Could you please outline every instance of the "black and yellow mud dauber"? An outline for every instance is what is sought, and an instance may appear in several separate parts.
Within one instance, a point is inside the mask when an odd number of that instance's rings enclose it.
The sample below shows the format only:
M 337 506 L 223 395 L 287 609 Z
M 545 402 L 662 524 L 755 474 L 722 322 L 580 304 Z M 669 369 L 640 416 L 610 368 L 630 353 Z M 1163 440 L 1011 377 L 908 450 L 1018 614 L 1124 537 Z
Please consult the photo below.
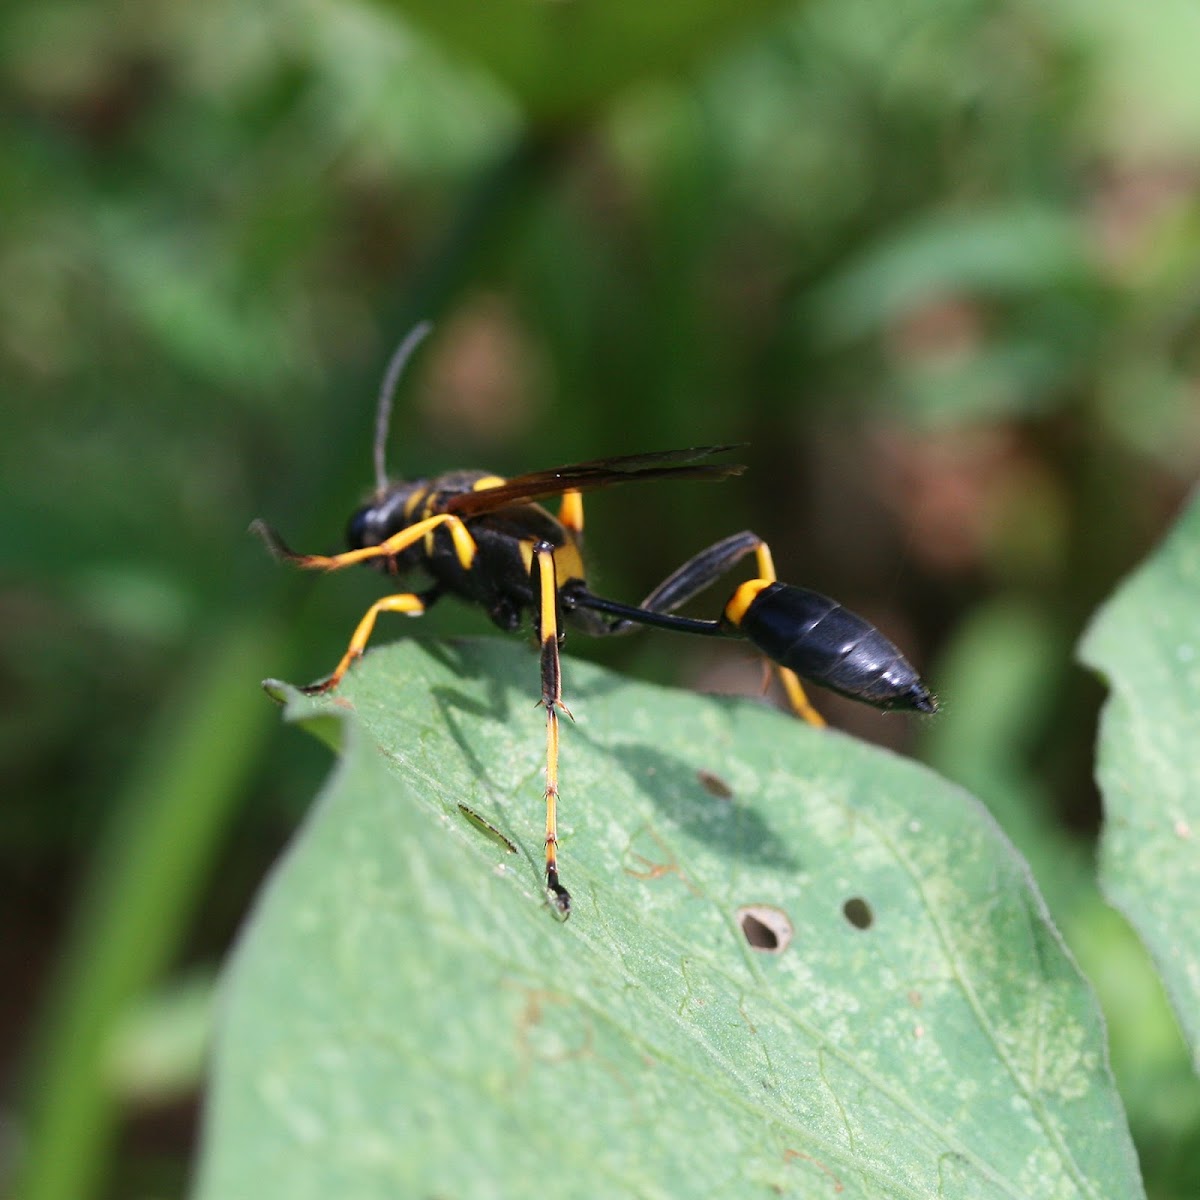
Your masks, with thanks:
M 261 520 L 251 525 L 277 558 L 307 569 L 334 570 L 364 561 L 393 576 L 421 568 L 433 581 L 425 590 L 388 595 L 372 604 L 355 629 L 346 652 L 329 677 L 303 690 L 311 695 L 335 688 L 355 659 L 362 655 L 380 612 L 420 616 L 445 594 L 482 606 L 500 629 L 516 632 L 529 610 L 541 649 L 541 702 L 547 714 L 545 867 L 547 896 L 562 916 L 569 914 L 570 895 L 559 879 L 557 862 L 558 712 L 570 714 L 562 699 L 559 650 L 566 625 L 595 636 L 622 634 L 642 625 L 701 635 L 747 639 L 772 662 L 795 713 L 813 725 L 825 724 L 807 699 L 798 676 L 881 709 L 937 710 L 935 698 L 896 647 L 869 623 L 824 595 L 778 582 L 769 546 L 749 530 L 723 539 L 689 559 L 636 606 L 599 597 L 588 589 L 582 555 L 584 517 L 582 493 L 622 483 L 666 478 L 717 481 L 742 473 L 743 467 L 703 461 L 737 447 L 717 446 L 600 459 L 506 479 L 480 470 L 456 470 L 429 480 L 389 481 L 383 463 L 393 393 L 407 360 L 430 328 L 425 323 L 412 331 L 394 354 L 381 389 L 374 452 L 376 489 L 348 522 L 348 551 L 330 556 L 296 554 Z M 755 555 L 756 577 L 738 586 L 715 621 L 679 616 L 676 611 L 751 554 Z M 559 496 L 557 517 L 536 502 Z

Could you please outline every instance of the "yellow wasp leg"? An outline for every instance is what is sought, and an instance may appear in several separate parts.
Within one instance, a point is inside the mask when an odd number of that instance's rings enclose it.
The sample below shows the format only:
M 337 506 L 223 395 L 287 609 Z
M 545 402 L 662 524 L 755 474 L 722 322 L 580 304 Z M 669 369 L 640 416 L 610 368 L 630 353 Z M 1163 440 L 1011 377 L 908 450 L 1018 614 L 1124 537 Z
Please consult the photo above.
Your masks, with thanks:
M 796 673 L 790 669 L 773 663 L 790 705 L 796 715 L 815 727 L 826 727 L 826 721 L 810 702 Z M 770 549 L 766 543 L 760 541 L 755 551 L 759 577 L 767 583 L 773 583 L 778 581 Z
M 584 519 L 583 496 L 579 490 L 563 492 L 558 515 L 559 522 L 573 534 L 577 543 L 581 542 L 584 526 Z
M 441 525 L 445 525 L 451 534 L 458 559 L 464 570 L 470 570 L 476 551 L 476 544 L 460 518 L 453 514 L 439 513 L 420 520 L 398 532 L 379 544 L 328 556 L 299 554 L 289 549 L 278 535 L 262 521 L 255 521 L 251 526 L 251 530 L 261 536 L 275 556 L 306 569 L 335 570 L 375 558 L 395 556 L 417 543 Z
M 331 675 L 325 680 L 302 689 L 307 695 L 319 694 L 336 687 L 351 664 L 363 654 L 367 642 L 373 630 L 377 616 L 382 612 L 403 613 L 414 617 L 423 615 L 426 606 L 419 595 L 407 593 L 383 597 L 371 605 L 355 629 L 346 652 Z
M 547 714 L 545 864 L 547 894 L 564 919 L 570 912 L 570 894 L 559 882 L 557 862 L 557 816 L 558 784 L 559 708 L 571 715 L 562 702 L 560 661 L 558 646 L 558 599 L 553 546 L 543 542 L 533 548 L 533 570 L 538 600 L 537 630 L 541 651 L 542 704 Z

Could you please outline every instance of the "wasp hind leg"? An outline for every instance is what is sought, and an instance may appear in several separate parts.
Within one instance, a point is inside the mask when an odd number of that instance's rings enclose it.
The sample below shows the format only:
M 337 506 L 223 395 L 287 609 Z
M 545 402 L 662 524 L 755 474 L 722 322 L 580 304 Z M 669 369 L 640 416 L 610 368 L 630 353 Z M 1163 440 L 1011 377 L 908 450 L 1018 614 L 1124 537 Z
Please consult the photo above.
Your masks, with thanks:
M 304 694 L 311 695 L 321 694 L 331 690 L 337 686 L 353 662 L 363 655 L 378 615 L 382 612 L 402 613 L 414 617 L 422 616 L 440 595 L 436 588 L 422 594 L 404 593 L 383 597 L 370 606 L 356 628 L 345 653 L 332 673 L 324 680 L 300 689 Z
M 748 530 L 728 537 L 701 551 L 678 568 L 643 600 L 639 608 L 645 613 L 665 615 L 672 613 L 713 584 L 750 553 L 755 553 L 758 578 L 741 585 L 751 594 L 778 580 L 769 546 L 757 535 Z M 794 714 L 817 728 L 827 724 L 810 702 L 796 672 L 768 659 L 780 679 L 790 706 Z M 638 618 L 613 621 L 609 632 L 624 633 L 633 627 Z M 693 627 L 692 632 L 717 632 Z
M 569 917 L 571 901 L 569 892 L 559 881 L 557 858 L 557 832 L 559 709 L 571 715 L 562 701 L 559 647 L 559 601 L 552 545 L 542 542 L 533 548 L 532 574 L 536 601 L 536 625 L 541 657 L 541 704 L 546 710 L 547 729 L 545 802 L 546 806 L 545 845 L 545 872 L 547 896 L 561 917 Z
M 579 490 L 571 490 L 563 493 L 558 515 L 558 520 L 571 534 L 576 544 L 581 546 L 583 537 L 584 521 L 583 495 Z
M 766 542 L 751 531 L 744 531 L 726 538 L 701 552 L 683 564 L 644 600 L 642 607 L 657 612 L 672 612 L 694 596 L 704 590 L 751 552 L 755 553 L 758 578 L 742 586 L 757 590 L 777 580 L 772 554 Z M 810 702 L 796 672 L 773 661 L 767 660 L 778 676 L 793 713 L 814 727 L 825 727 L 826 721 Z

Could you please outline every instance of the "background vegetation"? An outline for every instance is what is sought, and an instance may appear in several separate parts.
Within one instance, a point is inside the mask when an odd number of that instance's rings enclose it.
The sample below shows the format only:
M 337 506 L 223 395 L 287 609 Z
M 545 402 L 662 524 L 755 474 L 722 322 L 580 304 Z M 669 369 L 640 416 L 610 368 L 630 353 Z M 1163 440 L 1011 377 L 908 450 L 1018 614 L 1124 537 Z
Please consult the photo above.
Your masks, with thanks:
M 783 576 L 840 596 L 909 648 L 946 702 L 939 720 L 917 726 L 826 703 L 836 724 L 907 747 L 984 798 L 1033 865 L 1059 924 L 1103 996 L 1122 1091 L 1152 1196 L 1194 1196 L 1200 1187 L 1200 1100 L 1174 1026 L 1139 949 L 1088 882 L 1098 811 L 1090 774 L 1099 686 L 1071 660 L 1086 618 L 1162 532 L 1194 477 L 1199 456 L 1200 88 L 1193 69 L 1200 19 L 1182 0 L 1161 3 L 1152 22 L 1129 0 L 1040 5 L 959 0 L 815 0 L 805 5 L 487 5 L 367 5 L 281 0 L 261 5 L 15 3 L 0 18 L 0 361 L 3 365 L 0 657 L 5 808 L 0 830 L 6 1160 L 42 1164 L 29 1196 L 177 1196 L 184 1187 L 213 973 L 253 893 L 329 765 L 321 750 L 285 729 L 256 687 L 262 675 L 309 679 L 329 668 L 374 586 L 369 575 L 316 581 L 280 571 L 244 533 L 250 517 L 264 515 L 303 547 L 331 547 L 370 474 L 370 423 L 378 377 L 392 346 L 418 316 L 439 322 L 402 395 L 391 448 L 392 471 L 406 476 L 477 463 L 505 472 L 607 453 L 745 440 L 746 477 L 718 488 L 648 487 L 600 496 L 589 506 L 589 543 L 603 590 L 632 599 L 707 540 L 748 525 L 770 539 Z M 651 635 L 613 645 L 569 644 L 639 675 L 704 688 L 758 689 L 753 660 Z M 430 633 L 480 629 L 477 617 L 445 610 L 427 619 Z

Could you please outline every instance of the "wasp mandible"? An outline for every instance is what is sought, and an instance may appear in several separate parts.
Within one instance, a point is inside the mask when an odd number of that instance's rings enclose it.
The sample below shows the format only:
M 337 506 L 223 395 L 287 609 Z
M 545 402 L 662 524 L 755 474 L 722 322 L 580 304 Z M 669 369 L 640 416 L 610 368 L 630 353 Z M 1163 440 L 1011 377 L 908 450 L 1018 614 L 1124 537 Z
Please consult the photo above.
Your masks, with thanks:
M 394 391 L 410 356 L 431 328 L 424 322 L 409 333 L 391 359 L 381 387 L 374 448 L 376 487 L 369 500 L 352 515 L 347 528 L 348 551 L 330 556 L 297 554 L 261 519 L 251 524 L 277 558 L 304 568 L 329 571 L 365 562 L 392 576 L 422 568 L 433 582 L 426 590 L 391 593 L 372 604 L 354 631 L 347 649 L 329 677 L 302 690 L 311 695 L 334 689 L 364 650 L 381 612 L 420 616 L 447 593 L 482 607 L 501 630 L 517 632 L 529 612 L 540 647 L 541 703 L 546 709 L 545 884 L 549 900 L 564 918 L 570 911 L 570 894 L 558 879 L 557 844 L 559 709 L 571 715 L 563 702 L 559 650 L 567 625 L 594 636 L 621 634 L 643 625 L 705 636 L 745 638 L 769 659 L 780 679 L 794 713 L 813 725 L 826 724 L 807 699 L 799 677 L 878 708 L 936 712 L 936 699 L 897 648 L 875 627 L 827 596 L 778 582 L 769 546 L 750 530 L 734 534 L 701 551 L 673 572 L 637 606 L 598 596 L 588 588 L 582 554 L 585 492 L 624 483 L 668 478 L 717 482 L 742 473 L 744 467 L 703 461 L 737 446 L 711 446 L 600 459 L 507 478 L 481 470 L 457 470 L 427 480 L 388 480 L 384 452 Z M 737 587 L 716 619 L 685 618 L 676 611 L 753 553 L 756 576 Z M 557 516 L 537 502 L 559 496 Z

